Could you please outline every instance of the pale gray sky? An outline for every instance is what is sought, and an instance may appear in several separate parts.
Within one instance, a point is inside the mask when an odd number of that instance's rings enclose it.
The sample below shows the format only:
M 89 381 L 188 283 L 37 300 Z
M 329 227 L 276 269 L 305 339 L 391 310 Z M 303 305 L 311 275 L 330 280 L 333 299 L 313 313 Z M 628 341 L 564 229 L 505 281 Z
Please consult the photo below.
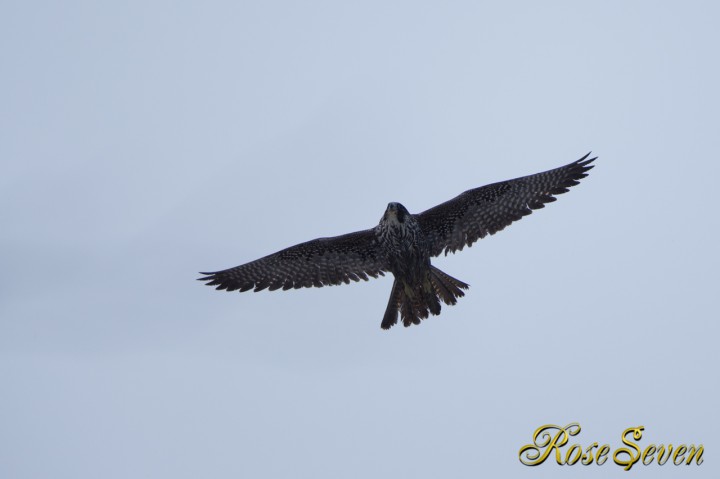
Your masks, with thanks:
M 720 170 L 718 138 L 720 11 L 715 2 L 29 2 L 0 2 L 0 249 L 0 478 L 286 478 L 675 477 L 718 477 L 719 390 L 717 368 L 718 215 L 712 203 Z M 461 253 L 437 259 L 437 266 L 472 285 L 467 296 L 417 327 L 379 330 L 392 278 L 333 288 L 242 295 L 214 291 L 196 281 L 197 272 L 231 267 L 305 240 L 374 227 L 389 201 L 399 201 L 416 213 L 473 187 L 558 167 L 591 150 L 600 157 L 589 178 L 555 203 Z M 552 462 L 530 469 L 518 462 L 518 451 L 544 423 L 581 423 L 578 443 L 619 445 L 624 428 L 645 425 L 643 444 L 704 443 L 707 457 L 702 466 L 635 466 L 629 474 L 614 464 L 562 467 Z

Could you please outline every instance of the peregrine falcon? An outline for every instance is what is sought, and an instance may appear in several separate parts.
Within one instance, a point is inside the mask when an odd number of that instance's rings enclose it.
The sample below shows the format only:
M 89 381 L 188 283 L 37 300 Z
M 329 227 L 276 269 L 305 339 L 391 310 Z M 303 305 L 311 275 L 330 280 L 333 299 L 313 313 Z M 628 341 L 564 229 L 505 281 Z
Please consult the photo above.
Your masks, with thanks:
M 555 199 L 554 195 L 565 193 L 586 176 L 596 158 L 588 159 L 589 153 L 580 159 L 563 167 L 469 190 L 450 200 L 418 214 L 412 214 L 400 203 L 390 202 L 378 225 L 370 229 L 330 238 L 320 238 L 299 244 L 237 267 L 215 272 L 204 272 L 199 280 L 219 290 L 255 291 L 329 286 L 383 276 L 385 272 L 393 273 L 394 281 L 381 327 L 386 330 L 397 323 L 399 314 L 405 327 L 419 323 L 431 314 L 440 315 L 441 302 L 453 306 L 470 286 L 431 265 L 431 257 L 458 251 L 484 237 L 495 233 Z

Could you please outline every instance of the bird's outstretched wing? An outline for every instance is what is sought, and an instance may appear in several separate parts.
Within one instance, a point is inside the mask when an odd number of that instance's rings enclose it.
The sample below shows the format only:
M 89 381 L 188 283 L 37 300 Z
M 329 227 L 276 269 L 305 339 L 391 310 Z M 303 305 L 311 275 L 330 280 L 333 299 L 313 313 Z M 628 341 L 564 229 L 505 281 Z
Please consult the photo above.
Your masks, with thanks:
M 271 290 L 332 285 L 362 280 L 368 280 L 368 276 L 377 277 L 386 269 L 374 233 L 371 229 L 334 237 L 317 239 L 296 245 L 243 265 L 217 272 L 199 273 L 207 276 L 198 279 L 219 290 L 259 291 L 267 288 Z
M 543 208 L 545 203 L 557 200 L 554 196 L 567 192 L 568 188 L 578 184 L 580 179 L 587 177 L 587 172 L 595 165 L 588 165 L 597 158 L 588 159 L 589 153 L 582 158 L 565 166 L 544 172 L 468 190 L 455 198 L 418 214 L 416 218 L 429 241 L 432 256 L 460 250 L 489 234 L 494 234 L 514 222 L 529 214 L 535 209 Z

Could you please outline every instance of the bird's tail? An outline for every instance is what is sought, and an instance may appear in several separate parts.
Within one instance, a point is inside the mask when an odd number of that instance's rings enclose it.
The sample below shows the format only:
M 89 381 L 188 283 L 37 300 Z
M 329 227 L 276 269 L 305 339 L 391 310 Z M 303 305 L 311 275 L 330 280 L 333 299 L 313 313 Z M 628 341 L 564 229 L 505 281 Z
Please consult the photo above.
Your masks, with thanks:
M 397 323 L 399 312 L 405 327 L 415 324 L 420 324 L 421 320 L 427 318 L 429 314 L 438 315 L 441 310 L 440 300 L 449 305 L 455 305 L 458 298 L 464 296 L 463 289 L 468 289 L 469 285 L 448 275 L 432 265 L 423 281 L 414 287 L 407 284 L 401 280 L 395 279 L 386 310 L 381 325 L 382 329 L 388 329 Z

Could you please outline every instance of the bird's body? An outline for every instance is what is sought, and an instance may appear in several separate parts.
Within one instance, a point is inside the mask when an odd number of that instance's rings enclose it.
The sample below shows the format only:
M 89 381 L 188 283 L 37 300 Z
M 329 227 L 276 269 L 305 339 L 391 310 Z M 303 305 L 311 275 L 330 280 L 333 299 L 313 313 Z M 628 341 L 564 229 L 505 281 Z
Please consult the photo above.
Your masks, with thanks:
M 227 270 L 204 274 L 200 280 L 224 290 L 256 291 L 332 285 L 367 279 L 390 272 L 395 279 L 381 327 L 386 330 L 397 323 L 399 313 L 404 325 L 418 324 L 430 314 L 437 315 L 441 312 L 441 301 L 449 305 L 455 304 L 468 285 L 450 276 L 431 265 L 431 257 L 460 250 L 489 234 L 494 234 L 513 222 L 556 199 L 552 196 L 565 192 L 587 174 L 592 167 L 586 157 L 560 168 L 467 191 L 453 199 L 419 214 L 410 214 L 401 203 L 390 203 L 376 228 L 331 238 L 321 238 L 294 246 L 249 263 Z
M 384 256 L 389 270 L 397 278 L 412 282 L 419 280 L 421 271 L 429 269 L 430 263 L 430 254 L 425 237 L 415 217 L 409 213 L 405 207 L 398 203 L 390 203 L 379 223 L 374 230 L 379 245 Z
M 396 323 L 399 309 L 405 325 L 419 324 L 420 320 L 428 317 L 428 313 L 439 315 L 441 308 L 438 295 L 448 304 L 455 304 L 456 297 L 465 295 L 459 288 L 467 288 L 466 284 L 456 280 L 455 287 L 451 290 L 432 272 L 437 269 L 431 266 L 429 243 L 415 215 L 410 214 L 402 204 L 393 202 L 389 204 L 378 226 L 374 229 L 380 248 L 384 255 L 388 270 L 396 277 L 382 325 L 385 330 Z M 454 291 L 451 295 L 448 291 Z

